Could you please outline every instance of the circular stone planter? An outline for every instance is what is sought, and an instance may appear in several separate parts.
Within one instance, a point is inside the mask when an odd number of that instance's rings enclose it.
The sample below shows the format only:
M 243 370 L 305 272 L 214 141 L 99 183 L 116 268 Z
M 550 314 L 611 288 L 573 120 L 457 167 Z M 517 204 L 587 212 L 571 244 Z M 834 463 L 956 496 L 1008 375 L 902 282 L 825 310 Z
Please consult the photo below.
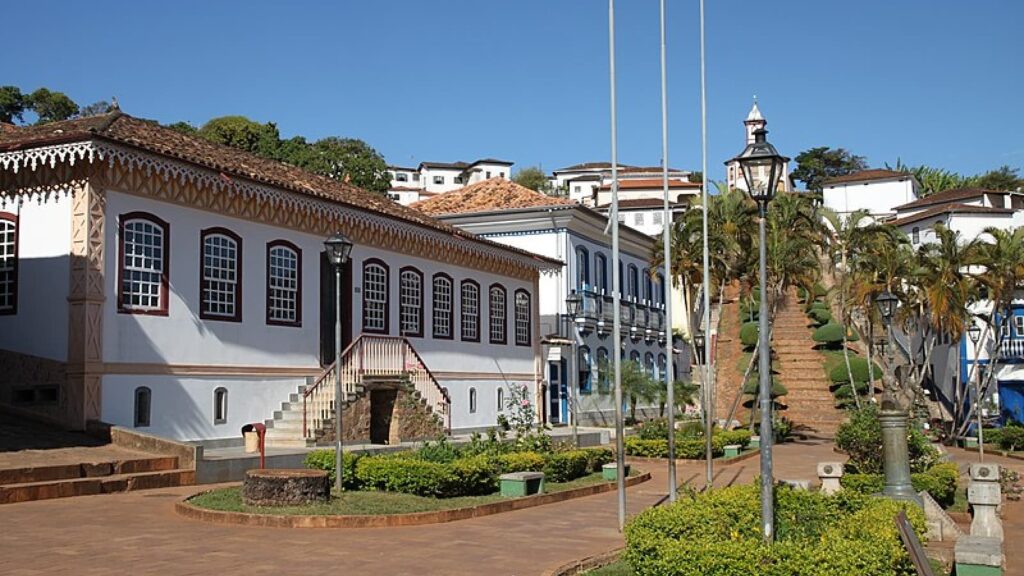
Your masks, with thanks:
M 614 491 L 616 487 L 615 482 L 606 482 L 569 490 L 510 499 L 478 506 L 436 511 L 388 515 L 299 515 L 265 514 L 222 511 L 198 507 L 188 501 L 197 494 L 175 504 L 176 513 L 195 520 L 223 524 L 265 527 L 294 528 L 374 528 L 436 524 L 492 515 Z M 625 479 L 627 488 L 651 480 L 651 473 L 638 471 L 638 473 Z
M 242 496 L 244 503 L 251 506 L 289 506 L 304 505 L 316 502 L 326 502 L 330 494 L 330 484 L 327 472 L 322 470 L 300 469 L 256 469 L 247 471 L 243 485 Z

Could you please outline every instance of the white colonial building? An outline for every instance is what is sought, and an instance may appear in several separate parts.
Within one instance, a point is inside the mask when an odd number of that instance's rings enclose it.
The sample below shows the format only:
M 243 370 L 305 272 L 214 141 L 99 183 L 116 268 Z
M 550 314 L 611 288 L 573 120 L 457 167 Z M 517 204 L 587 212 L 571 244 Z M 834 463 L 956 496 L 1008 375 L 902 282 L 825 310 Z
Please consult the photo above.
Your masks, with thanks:
M 450 163 L 440 162 L 422 162 L 415 168 L 396 166 L 389 166 L 388 171 L 391 177 L 389 197 L 402 205 L 409 205 L 417 201 L 462 188 L 462 187 L 493 178 L 510 178 L 513 162 L 487 158 L 470 163 L 459 161 Z
M 877 219 L 886 219 L 896 215 L 897 207 L 913 202 L 919 197 L 920 186 L 915 177 L 910 173 L 885 169 L 870 169 L 829 179 L 824 182 L 822 193 L 824 206 L 844 217 L 857 210 L 865 210 Z
M 752 108 L 744 121 L 745 135 L 745 146 L 753 143 L 755 139 L 754 134 L 756 130 L 766 128 L 767 122 L 759 109 L 756 96 Z M 726 164 L 726 183 L 729 188 L 747 191 L 747 184 L 738 163 L 734 161 Z M 786 192 L 791 190 L 789 176 L 789 162 L 785 163 L 777 185 L 777 192 Z M 763 175 L 763 179 L 767 179 L 768 175 Z
M 541 330 L 546 339 L 546 419 L 553 423 L 566 423 L 570 417 L 570 402 L 576 398 L 581 423 L 613 423 L 614 405 L 609 375 L 604 366 L 614 353 L 613 342 L 612 258 L 606 216 L 566 199 L 546 196 L 508 181 L 494 179 L 416 204 L 414 207 L 468 232 L 555 260 L 565 261 L 564 267 L 541 276 L 538 294 Z M 622 359 L 636 361 L 657 378 L 664 376 L 667 360 L 664 343 L 669 331 L 664 312 L 664 280 L 660 272 L 653 273 L 649 264 L 654 242 L 649 236 L 623 226 L 620 231 L 621 259 L 618 265 L 623 288 L 621 310 L 623 342 Z M 573 322 L 567 317 L 566 298 L 575 292 L 583 296 L 583 319 L 576 334 Z M 638 411 L 652 416 L 655 406 L 641 405 Z M 676 367 L 689 365 L 676 359 Z
M 361 418 L 346 418 L 345 440 L 391 442 L 441 431 L 478 429 L 495 425 L 506 388 L 524 384 L 538 402 L 543 368 L 537 307 L 539 271 L 561 268 L 562 263 L 476 236 L 352 186 L 165 128 L 115 111 L 107 115 L 0 131 L 0 405 L 80 430 L 91 420 L 129 427 L 174 439 L 196 441 L 237 440 L 243 424 L 267 421 L 270 439 L 283 445 L 311 443 L 329 429 L 336 350 L 340 347 L 346 410 L 361 410 Z M 343 270 L 340 302 L 335 299 L 335 273 L 325 256 L 323 240 L 337 231 L 355 243 Z M 343 342 L 335 342 L 334 321 L 340 309 Z
M 553 171 L 549 181 L 553 188 L 563 192 L 569 199 L 590 207 L 595 207 L 608 202 L 609 191 L 612 180 L 611 173 L 611 162 L 587 162 L 563 168 Z M 662 169 L 660 166 L 646 167 L 618 164 L 617 173 L 621 191 L 627 189 L 631 182 L 639 182 L 638 187 L 650 187 L 652 181 L 657 180 L 658 195 L 661 194 Z M 681 183 L 691 184 L 689 179 L 691 172 L 670 168 L 668 173 L 670 184 Z

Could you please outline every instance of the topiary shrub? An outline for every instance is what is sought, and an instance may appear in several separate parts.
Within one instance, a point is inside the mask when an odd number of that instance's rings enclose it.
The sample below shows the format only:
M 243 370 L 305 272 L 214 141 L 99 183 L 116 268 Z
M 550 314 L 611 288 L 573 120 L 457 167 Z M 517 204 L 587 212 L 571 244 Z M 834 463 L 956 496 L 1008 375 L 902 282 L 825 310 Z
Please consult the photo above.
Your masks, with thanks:
M 548 455 L 543 470 L 546 481 L 555 482 L 567 482 L 585 475 L 590 471 L 588 467 L 590 463 L 587 453 L 581 450 L 569 450 Z
M 811 303 L 810 308 L 812 310 L 830 310 L 829 306 L 826 302 L 820 301 L 815 301 Z
M 713 490 L 682 499 L 675 503 L 648 509 L 637 516 L 626 528 L 626 548 L 622 556 L 638 576 L 745 576 L 751 574 L 771 576 L 816 576 L 854 574 L 866 576 L 914 575 L 914 568 L 901 542 L 893 517 L 904 509 L 916 531 L 923 533 L 925 526 L 923 511 L 908 503 L 868 497 L 845 491 L 833 496 L 776 487 L 776 542 L 772 545 L 763 545 L 760 533 L 760 506 L 757 486 L 746 485 Z
M 829 348 L 838 349 L 842 347 L 843 339 L 843 334 L 846 329 L 843 325 L 832 322 L 824 325 L 815 330 L 811 338 L 816 342 L 824 345 Z M 859 339 L 856 333 L 852 330 L 847 333 L 846 342 L 853 342 Z
M 323 470 L 328 472 L 332 488 L 336 480 L 335 450 L 315 450 L 307 454 L 304 460 L 304 466 L 310 469 Z M 362 458 L 357 454 L 347 452 L 343 454 L 343 478 L 344 489 L 355 490 L 361 487 L 356 475 L 357 462 Z
M 816 282 L 813 287 L 813 291 L 815 299 L 825 297 L 828 293 L 828 289 L 824 287 L 821 283 Z
M 832 313 L 826 309 L 815 309 L 808 313 L 808 315 L 818 326 L 825 325 L 834 321 Z
M 1015 451 L 1020 448 L 1024 447 L 1024 426 L 1013 423 L 1002 428 L 1001 432 L 998 436 L 998 443 L 1001 448 L 1005 450 Z
M 746 322 L 741 326 L 740 335 L 741 344 L 746 348 L 752 348 L 757 344 L 759 331 L 759 327 L 757 322 Z
M 495 492 L 498 488 L 498 471 L 488 456 L 482 455 L 473 457 L 456 460 L 449 464 L 451 473 L 454 478 L 449 484 L 443 496 L 472 496 L 489 494 Z
M 496 459 L 501 473 L 528 471 L 538 472 L 543 470 L 545 464 L 545 460 L 543 456 L 534 452 L 514 452 L 497 456 Z
M 743 393 L 749 395 L 757 395 L 759 392 L 759 381 L 756 374 L 752 374 L 744 385 L 743 389 Z M 786 395 L 789 391 L 781 383 L 776 376 L 772 376 L 771 397 L 775 398 Z
M 835 438 L 836 448 L 850 456 L 845 468 L 850 472 L 874 474 L 882 472 L 882 435 L 877 406 L 871 404 L 850 412 L 850 419 L 838 428 Z M 938 453 L 924 434 L 917 426 L 911 423 L 908 436 L 908 448 L 912 472 L 919 472 L 929 469 L 938 459 Z
M 737 429 L 735 430 L 716 430 L 714 436 L 720 438 L 724 446 L 729 445 L 738 445 L 745 449 L 750 443 L 752 435 L 751 431 L 747 429 Z
M 867 360 L 862 357 L 850 355 L 850 371 L 852 373 L 854 381 L 860 383 L 865 383 L 869 381 L 870 373 Z M 845 361 L 841 361 L 829 371 L 829 377 L 832 382 L 836 384 L 849 382 L 849 373 Z M 875 380 L 880 380 L 882 375 L 882 370 L 876 363 L 873 368 L 874 372 Z

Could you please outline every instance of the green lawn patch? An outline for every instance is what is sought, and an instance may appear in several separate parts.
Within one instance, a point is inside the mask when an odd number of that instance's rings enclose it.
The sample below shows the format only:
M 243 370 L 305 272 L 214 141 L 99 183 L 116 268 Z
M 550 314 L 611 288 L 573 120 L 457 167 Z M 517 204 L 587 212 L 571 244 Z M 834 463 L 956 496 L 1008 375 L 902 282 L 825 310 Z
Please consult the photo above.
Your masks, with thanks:
M 623 560 L 618 560 L 618 561 L 595 570 L 586 572 L 584 576 L 635 576 L 635 573 L 629 565 Z

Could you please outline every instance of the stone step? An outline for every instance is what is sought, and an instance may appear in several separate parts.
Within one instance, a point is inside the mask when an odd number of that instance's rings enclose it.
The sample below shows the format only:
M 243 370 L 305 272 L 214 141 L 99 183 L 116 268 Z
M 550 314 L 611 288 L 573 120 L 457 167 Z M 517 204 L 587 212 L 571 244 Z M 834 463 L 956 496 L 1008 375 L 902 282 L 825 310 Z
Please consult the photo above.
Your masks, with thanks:
M 303 421 L 304 413 L 301 407 L 297 410 L 293 410 L 275 411 L 273 421 Z
M 77 463 L 73 464 L 37 467 L 6 469 L 0 470 L 0 485 L 19 484 L 103 477 L 115 475 L 143 473 L 172 470 L 178 467 L 177 457 L 169 456 Z
M 265 441 L 266 448 L 306 448 L 316 446 L 315 440 L 298 437 L 270 437 L 268 436 Z
M 126 474 L 117 474 L 99 477 L 67 479 L 0 485 L 0 504 L 6 504 L 69 497 L 191 485 L 195 483 L 195 474 L 193 470 L 174 469 Z

